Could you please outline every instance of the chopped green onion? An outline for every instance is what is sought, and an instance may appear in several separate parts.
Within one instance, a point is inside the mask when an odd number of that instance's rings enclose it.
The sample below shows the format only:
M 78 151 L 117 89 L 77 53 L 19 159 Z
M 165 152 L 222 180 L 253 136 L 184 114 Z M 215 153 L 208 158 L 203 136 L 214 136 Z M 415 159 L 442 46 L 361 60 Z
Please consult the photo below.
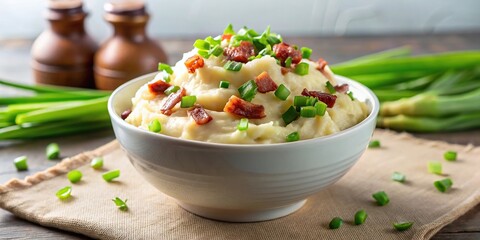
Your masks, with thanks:
M 205 50 L 198 50 L 197 54 L 198 52 L 198 56 L 199 55 L 205 59 L 208 59 L 209 58 L 211 54 L 210 55 L 209 51 Z
M 229 82 L 227 81 L 220 81 L 219 86 L 221 88 L 225 88 L 225 89 L 229 87 Z
M 336 89 L 334 87 L 330 82 L 331 81 L 327 81 L 326 84 L 326 86 L 328 90 L 330 93 L 331 94 L 332 94 L 336 93 Z
M 241 98 L 247 101 L 251 101 L 255 96 L 258 88 L 254 80 L 249 80 L 251 81 L 246 82 L 238 88 L 238 92 L 239 92 Z
M 119 177 L 120 175 L 120 170 L 116 169 L 118 170 L 114 170 L 106 172 L 102 174 L 102 177 L 105 181 L 110 182 L 114 179 Z
M 299 117 L 299 113 L 296 110 L 294 106 L 290 106 L 288 110 L 284 113 L 282 114 L 282 118 L 285 123 L 285 125 L 287 125 L 295 120 Z
M 320 101 L 316 102 L 314 106 L 316 110 L 316 114 L 319 116 L 324 116 L 325 113 L 327 108 L 327 104 L 324 103 Z
M 157 133 L 161 131 L 161 124 L 158 119 L 155 119 L 151 121 L 148 126 L 149 131 Z
M 270 45 L 274 45 L 282 42 L 282 40 L 280 36 L 278 36 L 280 35 L 276 36 L 271 35 L 267 37 L 267 41 Z
M 457 157 L 457 152 L 455 151 L 448 151 L 444 153 L 444 159 L 448 161 L 456 161 Z
M 194 42 L 193 46 L 198 49 L 201 50 L 209 50 L 210 48 L 210 44 L 204 40 L 200 39 L 198 39 Z
M 300 115 L 301 117 L 310 118 L 314 118 L 316 115 L 316 108 L 312 106 L 303 106 L 302 108 L 301 106 Z
M 393 223 L 393 227 L 398 231 L 404 231 L 410 229 L 413 224 L 413 222 L 400 222 L 396 223 Z
M 274 93 L 274 95 L 278 98 L 282 100 L 286 100 L 290 94 L 291 93 L 289 89 L 283 84 L 281 84 Z
M 302 63 L 297 64 L 294 71 L 297 74 L 303 76 L 308 74 L 309 70 L 309 64 L 304 62 L 300 62 Z
M 196 96 L 192 95 L 188 96 L 184 96 L 182 97 L 180 107 L 183 108 L 188 108 L 194 106 L 194 105 L 196 101 Z
M 163 80 L 167 83 L 169 83 L 171 80 L 170 76 L 165 76 Z
M 73 170 L 69 172 L 68 171 L 67 177 L 70 181 L 72 183 L 76 183 L 80 181 L 83 175 L 79 170 Z
M 310 57 L 312 53 L 312 49 L 306 47 L 302 47 L 301 50 L 302 54 L 302 58 L 305 59 L 311 58 Z
M 123 211 L 127 211 L 128 210 L 128 206 L 126 205 L 127 199 L 124 200 L 124 201 L 117 197 L 116 197 L 113 199 L 112 200 L 119 209 L 119 210 Z
M 230 24 L 224 29 L 223 34 L 233 34 L 231 35 L 235 34 L 235 32 L 233 28 L 232 24 Z
M 247 118 L 242 118 L 237 126 L 237 129 L 240 131 L 244 131 L 248 129 L 248 127 L 249 123 Z
M 61 200 L 64 200 L 70 198 L 72 190 L 72 187 L 71 186 L 67 186 L 61 189 L 56 192 L 56 196 Z
M 168 73 L 169 74 L 173 74 L 173 71 L 170 65 L 162 63 L 159 63 L 158 66 L 158 70 L 160 71 L 164 71 Z
M 381 147 L 381 144 L 379 140 L 371 140 L 369 143 L 368 148 L 377 148 Z
M 347 94 L 350 98 L 353 102 L 355 99 L 353 95 L 353 92 L 349 91 Z
M 363 210 L 360 210 L 355 213 L 354 220 L 355 225 L 359 225 L 363 224 L 366 220 L 368 216 L 365 210 L 361 209 Z
M 307 102 L 309 98 L 310 97 L 304 96 L 294 96 L 294 104 L 292 105 L 300 107 L 305 106 L 307 106 Z
M 23 171 L 28 170 L 28 166 L 27 162 L 28 158 L 25 156 L 21 156 L 14 159 L 14 164 L 17 170 L 19 171 Z
M 318 99 L 314 97 L 308 97 L 306 104 L 308 106 L 315 106 L 315 105 L 318 101 Z
M 103 166 L 103 158 L 101 157 L 96 157 L 92 159 L 90 164 L 92 168 L 97 169 L 101 169 Z
M 442 164 L 438 161 L 431 161 L 429 162 L 428 163 L 428 170 L 431 174 L 432 173 L 440 175 L 442 174 Z
M 444 178 L 446 179 L 439 180 L 434 182 L 434 186 L 436 187 L 438 191 L 442 192 L 446 192 L 449 188 L 450 189 L 453 184 L 452 180 L 449 178 Z
M 286 142 L 292 142 L 297 141 L 301 138 L 300 137 L 299 133 L 295 131 L 296 132 L 293 132 L 287 135 L 286 138 Z
M 228 61 L 226 64 L 225 62 L 224 69 L 231 71 L 240 71 L 242 67 L 243 64 L 239 62 L 232 61 Z
M 379 192 L 372 194 L 372 196 L 376 201 L 378 205 L 383 206 L 389 203 L 390 200 L 389 199 L 388 195 L 383 191 L 379 191 Z
M 289 57 L 285 60 L 285 66 L 286 68 L 290 68 L 292 63 L 292 59 L 293 58 Z
M 336 229 L 340 228 L 343 223 L 343 221 L 340 217 L 336 217 L 332 219 L 329 224 L 329 228 L 332 229 Z
M 223 53 L 223 49 L 220 45 L 216 45 L 216 46 L 211 49 L 210 49 L 208 53 L 217 57 L 219 56 Z
M 169 87 L 163 92 L 167 95 L 169 95 L 178 91 L 179 89 L 180 91 L 180 87 L 175 85 L 173 85 Z
M 399 172 L 394 172 L 392 175 L 391 179 L 398 182 L 405 182 L 406 178 L 407 177 L 403 174 Z
M 58 144 L 56 143 L 51 143 L 47 145 L 46 149 L 46 153 L 47 159 L 51 160 L 52 159 L 56 159 L 58 158 L 60 154 L 60 150 Z

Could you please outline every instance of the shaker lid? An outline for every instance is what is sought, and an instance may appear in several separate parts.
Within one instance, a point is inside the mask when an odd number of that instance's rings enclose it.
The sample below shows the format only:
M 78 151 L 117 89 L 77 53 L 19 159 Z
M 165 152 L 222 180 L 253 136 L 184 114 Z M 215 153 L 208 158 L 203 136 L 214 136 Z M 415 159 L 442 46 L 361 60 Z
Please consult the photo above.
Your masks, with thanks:
M 77 8 L 82 6 L 83 2 L 82 0 L 48 0 L 48 8 L 53 9 L 68 9 Z
M 104 6 L 104 10 L 109 13 L 124 15 L 141 15 L 145 14 L 145 5 L 144 0 L 109 0 Z

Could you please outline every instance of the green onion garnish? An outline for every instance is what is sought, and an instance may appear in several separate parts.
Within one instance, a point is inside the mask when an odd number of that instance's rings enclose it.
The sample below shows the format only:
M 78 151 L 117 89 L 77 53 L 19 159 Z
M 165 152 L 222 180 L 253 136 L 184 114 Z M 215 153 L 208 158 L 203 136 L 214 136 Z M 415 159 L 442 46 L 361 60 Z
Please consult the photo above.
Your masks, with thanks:
M 327 81 L 326 84 L 326 86 L 328 90 L 330 93 L 331 94 L 332 94 L 336 93 L 336 89 L 334 87 L 330 82 L 331 81 Z
M 169 75 L 167 76 L 165 76 L 163 80 L 167 83 L 168 83 L 172 80 L 171 79 Z
M 286 142 L 292 142 L 297 141 L 301 138 L 300 137 L 299 133 L 295 131 L 296 132 L 293 132 L 287 135 L 286 138 Z
M 291 93 L 289 89 L 283 84 L 280 84 L 277 89 L 274 93 L 274 95 L 278 98 L 282 100 L 286 100 L 290 94 Z
M 240 71 L 240 68 L 241 70 L 243 64 L 239 62 L 232 61 L 228 61 L 226 64 L 225 62 L 224 69 L 231 71 Z
M 407 177 L 403 174 L 399 172 L 394 172 L 392 175 L 391 179 L 398 182 L 405 182 L 406 178 Z
M 223 53 L 223 49 L 220 45 L 216 45 L 216 46 L 210 49 L 208 53 L 217 57 L 221 55 Z
M 300 116 L 303 117 L 308 118 L 312 118 L 316 116 L 316 112 L 317 112 L 315 107 L 311 106 L 302 106 L 300 110 Z
M 297 112 L 294 106 L 290 106 L 290 107 L 286 112 L 282 114 L 282 119 L 284 120 L 285 124 L 286 125 L 287 125 L 292 122 L 298 118 L 300 114 Z
M 90 164 L 92 168 L 97 169 L 101 169 L 103 166 L 103 158 L 101 157 L 96 157 L 92 159 Z
M 193 46 L 198 49 L 201 50 L 209 50 L 210 48 L 210 44 L 204 40 L 200 39 L 198 39 L 194 42 Z
M 393 223 L 393 227 L 398 231 L 404 231 L 409 229 L 413 224 L 413 222 L 400 222 L 396 223 Z
M 282 40 L 279 35 L 275 36 L 273 35 L 271 35 L 267 37 L 267 41 L 270 45 L 274 45 L 282 42 Z
M 302 47 L 301 50 L 302 54 L 302 58 L 305 59 L 311 58 L 310 57 L 312 53 L 312 49 L 306 47 Z
M 124 201 L 117 197 L 116 197 L 113 199 L 112 200 L 118 208 L 122 211 L 126 211 L 128 210 L 128 206 L 126 205 L 127 199 L 124 200 Z
M 219 86 L 221 88 L 225 88 L 225 89 L 229 87 L 229 82 L 227 81 L 220 81 Z
M 444 159 L 448 161 L 456 161 L 457 157 L 457 152 L 455 151 L 448 151 L 444 153 Z
M 148 126 L 149 131 L 157 133 L 161 131 L 161 124 L 158 119 L 155 119 L 151 121 Z
M 230 24 L 224 29 L 223 34 L 235 34 L 235 32 L 233 28 L 232 24 Z
M 68 171 L 67 177 L 70 181 L 72 183 L 76 183 L 80 181 L 83 175 L 79 170 L 73 170 L 69 172 Z
M 194 105 L 196 101 L 196 96 L 192 95 L 188 96 L 184 96 L 182 97 L 180 107 L 183 108 L 188 108 L 194 106 Z
M 453 184 L 452 180 L 449 178 L 444 178 L 446 179 L 439 180 L 434 182 L 434 186 L 436 187 L 438 191 L 443 192 L 445 192 L 450 189 Z
M 318 101 L 318 99 L 314 97 L 308 97 L 306 104 L 308 106 L 315 106 L 315 105 Z
M 363 224 L 366 220 L 368 216 L 364 209 L 360 210 L 355 213 L 354 220 L 355 225 L 359 225 Z
M 238 123 L 237 128 L 240 131 L 244 131 L 248 129 L 249 122 L 247 118 L 241 118 L 240 122 Z
M 204 59 L 208 59 L 209 58 L 211 54 L 210 55 L 209 51 L 205 50 L 198 50 L 197 54 L 204 58 Z
M 72 187 L 71 186 L 67 186 L 61 189 L 56 192 L 56 196 L 61 200 L 64 200 L 70 198 L 72 190 Z
M 17 170 L 19 171 L 23 171 L 28 170 L 28 166 L 27 161 L 28 160 L 26 156 L 21 156 L 14 159 L 14 164 Z
M 175 85 L 173 85 L 169 87 L 163 92 L 167 95 L 169 95 L 178 91 L 179 89 L 180 91 L 180 87 Z
M 336 217 L 332 219 L 329 224 L 329 228 L 332 229 L 336 229 L 340 228 L 343 223 L 343 221 L 340 217 Z
M 297 74 L 303 76 L 308 74 L 309 70 L 309 64 L 304 62 L 300 62 L 302 63 L 297 64 L 294 71 Z
M 307 102 L 309 98 L 310 97 L 304 96 L 294 96 L 294 104 L 292 105 L 301 107 L 303 106 L 307 106 Z
M 46 149 L 46 153 L 47 159 L 51 160 L 52 159 L 57 159 L 59 157 L 60 153 L 59 145 L 56 143 L 51 143 L 47 145 Z
M 114 170 L 106 172 L 102 174 L 102 177 L 105 181 L 110 182 L 114 179 L 119 177 L 120 175 L 120 170 L 116 169 L 118 170 Z
M 160 71 L 164 71 L 168 73 L 169 74 L 173 74 L 173 71 L 170 65 L 162 63 L 159 63 L 158 66 L 158 70 Z
M 442 174 L 442 164 L 438 161 L 431 161 L 429 162 L 428 163 L 428 170 L 431 174 L 432 173 L 440 175 Z
M 249 80 L 251 81 L 246 82 L 238 88 L 238 92 L 239 92 L 241 98 L 247 101 L 251 101 L 255 96 L 257 92 L 257 88 L 258 88 L 254 80 Z
M 379 140 L 371 140 L 369 143 L 368 148 L 377 148 L 381 147 L 381 144 Z
M 289 57 L 285 60 L 285 67 L 290 68 L 292 63 L 292 59 L 293 58 Z
M 379 191 L 379 192 L 372 194 L 372 196 L 376 201 L 378 205 L 383 206 L 389 203 L 389 198 L 387 194 L 383 191 Z
M 347 94 L 350 98 L 353 102 L 355 99 L 353 95 L 353 92 L 349 91 Z
M 314 106 L 316 110 L 316 114 L 319 116 L 324 116 L 325 113 L 327 108 L 327 104 L 324 103 L 320 101 L 316 102 Z

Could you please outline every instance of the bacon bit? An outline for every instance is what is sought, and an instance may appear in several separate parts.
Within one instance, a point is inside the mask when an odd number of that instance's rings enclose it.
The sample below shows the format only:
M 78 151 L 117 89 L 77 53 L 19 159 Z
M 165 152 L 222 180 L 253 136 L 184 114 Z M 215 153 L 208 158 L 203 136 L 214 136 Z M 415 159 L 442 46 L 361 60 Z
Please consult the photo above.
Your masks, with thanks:
M 172 114 L 171 108 L 172 110 L 174 106 L 181 101 L 182 97 L 186 95 L 186 90 L 183 88 L 180 89 L 180 90 L 176 92 L 169 95 L 168 96 L 164 103 L 161 107 L 160 109 L 161 113 L 168 116 Z
M 187 111 L 189 115 L 193 118 L 197 125 L 202 125 L 206 124 L 212 120 L 213 118 L 207 113 L 203 107 L 197 104 L 191 109 Z
M 159 80 L 153 83 L 148 84 L 149 91 L 153 94 L 163 94 L 165 90 L 171 86 L 170 84 L 162 80 Z
M 293 58 L 292 59 L 292 64 L 296 64 L 300 62 L 302 58 L 302 54 L 300 50 L 296 50 L 296 49 L 287 44 L 282 42 L 283 43 L 276 44 L 273 46 L 273 50 L 276 56 L 276 58 L 280 60 L 282 66 L 285 66 L 285 60 L 289 57 Z
M 255 82 L 256 83 L 258 88 L 257 91 L 261 93 L 267 93 L 265 92 L 275 91 L 278 87 L 277 85 L 272 79 L 266 71 L 264 71 L 256 77 Z
M 121 113 L 121 118 L 124 120 L 130 115 L 132 111 L 131 109 L 129 109 L 125 110 L 125 111 Z
M 230 47 L 225 49 L 224 54 L 225 55 L 227 60 L 232 60 L 238 62 L 246 63 L 248 62 L 248 58 L 252 56 L 255 56 L 255 50 L 253 44 L 247 41 L 242 41 L 238 47 Z
M 317 65 L 316 69 L 323 73 L 325 66 L 329 65 L 327 64 L 329 63 L 322 58 L 318 58 L 320 59 L 316 62 L 317 64 Z
M 282 75 L 286 75 L 288 73 L 293 71 L 293 69 L 291 68 L 281 67 L 281 73 Z
M 349 91 L 349 85 L 347 84 L 343 84 L 341 85 L 337 85 L 334 87 L 336 91 L 341 93 L 345 93 Z
M 204 60 L 201 56 L 197 55 L 195 55 L 189 58 L 185 61 L 185 65 L 187 68 L 189 73 L 194 73 L 196 69 L 201 68 L 204 66 Z
M 231 113 L 233 114 L 241 117 L 245 117 L 251 119 L 260 119 L 265 117 L 266 116 L 264 111 L 265 111 L 263 105 L 254 104 L 246 101 L 234 95 L 232 95 L 229 100 L 226 104 L 223 110 L 225 112 Z
M 334 105 L 336 101 L 337 96 L 331 94 L 325 93 L 318 91 L 309 91 L 305 88 L 304 88 L 301 94 L 304 96 L 309 96 L 317 98 L 319 101 L 323 102 L 328 105 L 327 106 L 328 108 L 332 108 Z
M 231 34 L 222 34 L 221 39 L 224 40 L 230 40 L 233 35 Z

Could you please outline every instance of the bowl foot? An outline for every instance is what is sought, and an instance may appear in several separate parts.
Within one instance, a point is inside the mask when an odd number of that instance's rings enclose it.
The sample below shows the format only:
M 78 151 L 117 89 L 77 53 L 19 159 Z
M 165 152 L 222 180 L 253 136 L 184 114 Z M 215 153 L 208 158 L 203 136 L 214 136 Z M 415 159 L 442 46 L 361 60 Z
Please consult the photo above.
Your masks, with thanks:
M 253 222 L 270 220 L 282 217 L 290 214 L 298 210 L 305 204 L 307 200 L 305 199 L 290 205 L 285 206 L 277 208 L 269 209 L 240 210 L 224 209 L 220 209 L 198 206 L 178 201 L 177 202 L 179 206 L 188 211 L 196 215 L 210 219 L 231 222 Z

